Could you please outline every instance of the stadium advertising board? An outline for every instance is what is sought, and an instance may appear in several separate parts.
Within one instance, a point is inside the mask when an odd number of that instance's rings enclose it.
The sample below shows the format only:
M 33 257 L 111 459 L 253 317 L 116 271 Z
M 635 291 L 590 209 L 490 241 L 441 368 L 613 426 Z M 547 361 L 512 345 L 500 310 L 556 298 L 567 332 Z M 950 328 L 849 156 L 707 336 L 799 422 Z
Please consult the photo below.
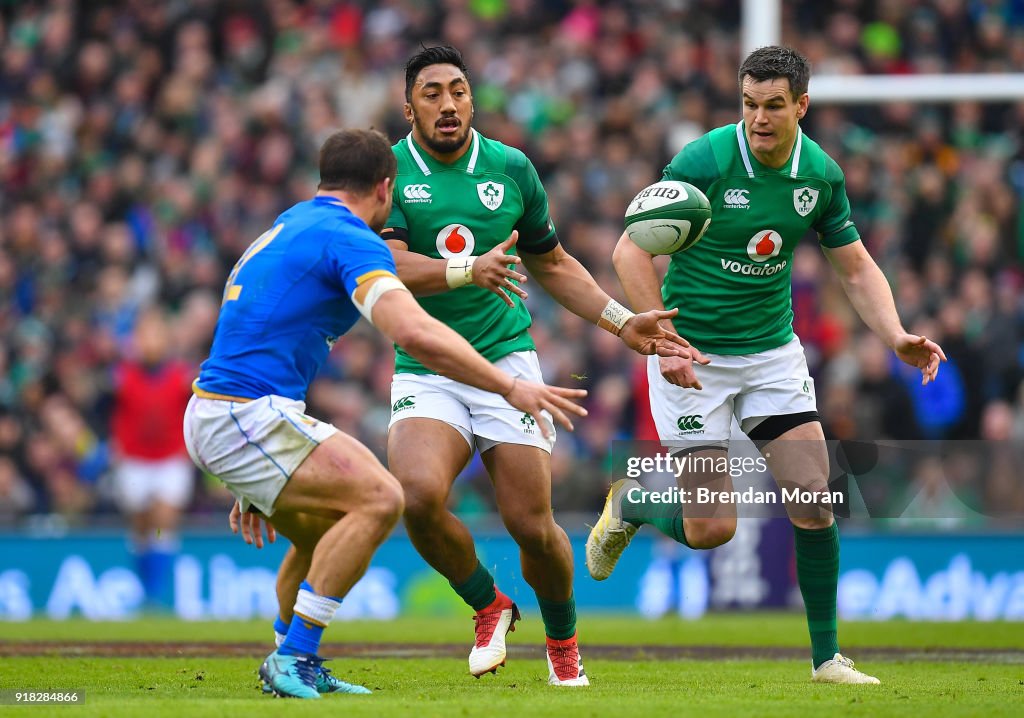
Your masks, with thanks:
M 1007 535 L 858 535 L 850 532 L 844 539 L 838 610 L 844 619 L 980 620 L 1024 620 L 1024 537 Z M 797 597 L 788 526 L 778 520 L 744 520 L 735 540 L 713 552 L 691 552 L 640 536 L 613 577 L 601 584 L 587 579 L 580 565 L 575 586 L 578 605 L 582 611 L 637 612 L 652 616 L 676 613 L 696 618 L 708 610 L 785 607 Z M 59 619 L 80 615 L 95 620 L 132 618 L 142 610 L 143 591 L 124 537 L 115 535 L 73 534 L 52 539 L 0 534 L 0 620 L 23 620 L 37 614 Z M 232 536 L 186 534 L 175 563 L 168 601 L 177 616 L 193 620 L 271 617 L 275 614 L 274 571 L 284 551 L 283 542 L 257 552 Z M 399 615 L 446 615 L 466 610 L 444 581 L 424 564 L 404 535 L 395 535 L 382 546 L 368 572 L 341 605 L 339 619 L 387 619 Z M 531 593 L 520 577 L 517 546 L 505 535 L 481 539 L 481 553 L 503 588 L 533 610 Z M 582 557 L 583 535 L 572 536 L 576 557 Z

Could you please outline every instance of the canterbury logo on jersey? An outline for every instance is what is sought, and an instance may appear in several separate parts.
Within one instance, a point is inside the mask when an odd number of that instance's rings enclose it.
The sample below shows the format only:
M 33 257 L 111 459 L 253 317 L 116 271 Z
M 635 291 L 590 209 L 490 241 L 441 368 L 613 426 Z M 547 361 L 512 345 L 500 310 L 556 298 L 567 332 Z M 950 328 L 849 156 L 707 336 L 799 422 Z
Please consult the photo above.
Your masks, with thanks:
M 428 203 L 432 201 L 431 189 L 429 184 L 412 184 L 404 186 L 403 195 L 408 203 Z
M 725 190 L 724 197 L 725 208 L 734 208 L 749 209 L 749 200 L 746 195 L 750 192 L 746 189 L 740 189 L 733 188 Z
M 701 415 L 686 415 L 678 418 L 677 425 L 680 431 L 687 432 L 698 432 L 704 429 L 703 416 Z

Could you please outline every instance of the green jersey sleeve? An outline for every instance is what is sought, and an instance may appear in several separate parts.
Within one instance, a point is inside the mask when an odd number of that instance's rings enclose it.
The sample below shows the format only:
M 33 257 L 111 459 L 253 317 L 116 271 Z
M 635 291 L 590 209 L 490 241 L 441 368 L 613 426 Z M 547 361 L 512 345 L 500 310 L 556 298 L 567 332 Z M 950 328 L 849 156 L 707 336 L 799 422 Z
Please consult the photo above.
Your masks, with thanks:
M 709 136 L 705 135 L 687 144 L 670 162 L 663 170 L 661 179 L 686 182 L 696 187 L 706 194 L 711 184 L 719 178 L 720 173 Z
M 523 214 L 514 227 L 519 233 L 517 248 L 522 251 L 533 254 L 542 254 L 553 250 L 558 244 L 558 237 L 549 214 L 548 198 L 533 164 L 522 152 L 513 148 L 508 148 L 506 173 L 518 186 L 522 198 Z
M 385 225 L 385 227 L 402 229 L 407 230 L 408 226 L 406 218 L 397 201 L 393 203 L 391 211 Z
M 849 200 L 845 190 L 845 177 L 837 163 L 830 158 L 826 158 L 825 178 L 831 187 L 831 197 L 827 207 L 813 227 L 818 232 L 820 244 L 828 248 L 837 248 L 859 240 L 860 236 L 852 220 Z
M 407 219 L 401 209 L 396 196 L 393 201 L 392 209 L 381 233 L 381 237 L 385 240 L 391 239 L 404 241 L 408 243 L 409 232 Z

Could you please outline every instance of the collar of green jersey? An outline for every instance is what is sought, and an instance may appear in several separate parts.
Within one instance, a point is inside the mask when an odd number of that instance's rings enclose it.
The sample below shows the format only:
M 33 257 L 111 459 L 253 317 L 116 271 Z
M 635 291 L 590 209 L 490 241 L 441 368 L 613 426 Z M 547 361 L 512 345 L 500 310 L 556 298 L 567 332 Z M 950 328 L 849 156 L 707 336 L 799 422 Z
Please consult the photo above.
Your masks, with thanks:
M 755 174 L 754 168 L 755 164 L 761 171 L 782 174 L 787 174 L 792 178 L 797 178 L 799 171 L 803 135 L 802 128 L 798 125 L 797 137 L 787 165 L 777 168 L 771 168 L 761 163 L 749 148 L 744 129 L 744 121 L 740 120 L 736 126 L 737 140 L 741 156 L 748 178 L 754 178 Z
M 451 164 L 446 164 L 438 161 L 424 151 L 421 153 L 414 140 L 411 131 L 407 136 L 407 145 L 413 159 L 424 176 L 430 175 L 434 170 L 459 169 L 464 169 L 467 174 L 474 174 L 479 154 L 480 143 L 476 129 L 471 127 L 471 139 L 472 145 L 469 152 L 464 153 L 461 157 Z

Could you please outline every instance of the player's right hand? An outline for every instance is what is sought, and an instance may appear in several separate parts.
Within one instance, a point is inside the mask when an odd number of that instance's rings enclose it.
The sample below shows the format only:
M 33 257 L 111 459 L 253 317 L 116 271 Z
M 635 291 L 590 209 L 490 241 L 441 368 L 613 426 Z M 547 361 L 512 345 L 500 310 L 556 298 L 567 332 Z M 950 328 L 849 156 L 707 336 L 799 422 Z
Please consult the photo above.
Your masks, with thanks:
M 514 230 L 509 238 L 475 260 L 472 269 L 472 283 L 496 294 L 510 307 L 514 307 L 514 302 L 508 293 L 510 292 L 525 300 L 528 296 L 526 292 L 516 285 L 513 280 L 521 284 L 527 281 L 527 277 L 511 268 L 507 265 L 518 265 L 523 261 L 519 256 L 506 254 L 518 241 L 518 231 Z
M 659 366 L 661 374 L 669 383 L 685 388 L 702 389 L 702 385 L 697 377 L 693 367 L 694 361 L 702 365 L 710 364 L 710 360 L 692 346 L 689 350 L 693 354 L 692 358 L 684 358 L 676 356 L 663 357 L 659 355 Z
M 262 519 L 259 514 L 241 511 L 240 503 L 236 500 L 229 514 L 229 525 L 233 533 L 237 534 L 241 528 L 243 540 L 250 545 L 255 544 L 256 548 L 260 549 L 264 546 L 264 542 L 261 527 Z M 276 532 L 274 528 L 269 522 L 265 522 L 266 527 L 267 541 L 273 544 L 276 540 Z
M 582 389 L 571 389 L 532 382 L 517 378 L 511 390 L 504 397 L 509 404 L 533 417 L 545 438 L 551 438 L 551 428 L 541 412 L 548 411 L 553 419 L 569 430 L 574 430 L 568 414 L 587 416 L 587 410 L 571 399 L 581 399 L 587 395 L 587 391 Z

